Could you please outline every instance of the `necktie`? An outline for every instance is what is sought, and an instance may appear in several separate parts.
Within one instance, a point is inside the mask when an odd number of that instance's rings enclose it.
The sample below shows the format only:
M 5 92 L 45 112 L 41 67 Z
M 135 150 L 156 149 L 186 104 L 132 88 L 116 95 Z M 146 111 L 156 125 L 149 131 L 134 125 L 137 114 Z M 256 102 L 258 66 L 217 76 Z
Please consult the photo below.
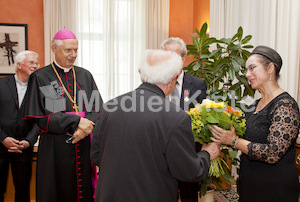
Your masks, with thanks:
M 176 86 L 175 86 L 173 91 L 171 95 L 171 103 L 172 101 L 175 105 L 180 106 L 180 103 L 179 92 Z

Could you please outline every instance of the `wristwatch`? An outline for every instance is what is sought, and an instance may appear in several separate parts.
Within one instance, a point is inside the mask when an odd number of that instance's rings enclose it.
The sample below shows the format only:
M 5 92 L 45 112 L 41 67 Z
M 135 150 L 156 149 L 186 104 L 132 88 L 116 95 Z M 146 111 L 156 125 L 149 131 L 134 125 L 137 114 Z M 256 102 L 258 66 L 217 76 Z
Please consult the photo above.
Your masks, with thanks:
M 233 140 L 232 145 L 232 146 L 234 149 L 236 145 L 239 138 L 238 136 Z

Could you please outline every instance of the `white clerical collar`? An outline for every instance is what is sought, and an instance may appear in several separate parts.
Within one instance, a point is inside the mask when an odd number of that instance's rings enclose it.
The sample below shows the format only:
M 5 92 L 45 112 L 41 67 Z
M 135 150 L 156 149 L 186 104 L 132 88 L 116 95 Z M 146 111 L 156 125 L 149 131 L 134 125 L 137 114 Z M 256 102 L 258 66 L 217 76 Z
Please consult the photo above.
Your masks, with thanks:
M 57 66 L 63 70 L 65 71 L 63 72 L 69 72 L 72 68 L 73 67 L 66 68 L 59 65 L 58 64 L 54 58 L 54 62 L 56 65 Z
M 19 80 L 17 76 L 17 74 L 14 75 L 17 85 L 18 84 L 21 86 L 27 86 L 28 83 L 25 83 Z

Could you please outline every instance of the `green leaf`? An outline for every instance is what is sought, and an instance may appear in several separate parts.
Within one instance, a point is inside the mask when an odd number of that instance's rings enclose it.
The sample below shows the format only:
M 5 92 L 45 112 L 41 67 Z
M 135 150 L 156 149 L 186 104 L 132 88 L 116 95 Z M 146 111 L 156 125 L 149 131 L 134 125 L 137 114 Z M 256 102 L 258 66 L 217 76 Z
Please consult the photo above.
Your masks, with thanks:
M 237 156 L 238 152 L 237 150 L 233 150 L 230 146 L 228 149 L 228 153 L 230 157 L 235 158 Z
M 222 175 L 226 181 L 228 183 L 232 185 L 233 183 L 234 185 L 234 180 L 230 175 L 226 174 Z
M 215 111 L 211 111 L 213 112 L 209 114 L 206 120 L 210 123 L 212 124 L 216 124 L 219 123 L 219 119 L 217 118 L 219 118 L 217 113 Z
M 210 137 L 211 137 L 213 136 L 211 131 L 208 126 L 209 125 L 204 125 L 203 129 L 201 131 L 202 135 L 201 136 L 204 142 L 209 143 L 211 142 Z
M 247 49 L 252 48 L 254 47 L 251 45 L 244 45 L 246 46 L 242 46 L 242 48 L 249 48 Z
M 198 50 L 194 47 L 196 46 L 190 45 L 186 45 L 187 49 L 190 50 Z
M 213 50 L 209 56 L 209 58 L 213 57 L 218 51 L 219 50 Z
M 241 41 L 243 34 L 243 30 L 241 26 L 238 28 L 238 40 Z
M 250 35 L 246 36 L 241 42 L 241 44 L 245 44 L 249 42 L 252 38 L 252 36 Z
M 222 63 L 218 65 L 214 71 L 213 74 L 215 74 L 220 71 L 222 71 L 223 68 L 227 67 L 228 63 Z
M 200 189 L 199 193 L 200 197 L 205 195 L 207 191 L 207 183 L 203 180 L 200 185 Z
M 209 55 L 203 54 L 202 54 L 200 58 L 200 59 L 204 59 L 209 58 Z
M 219 41 L 225 43 L 225 44 L 229 44 L 231 39 L 229 38 L 230 39 L 226 38 L 223 38 Z
M 234 68 L 229 68 L 229 77 L 232 82 L 234 79 L 235 73 Z
M 245 65 L 245 61 L 241 58 L 237 56 L 233 56 L 233 58 L 240 66 L 244 67 Z
M 238 38 L 239 33 L 237 33 L 232 37 L 232 41 L 233 41 Z
M 246 79 L 244 77 L 246 76 L 240 76 L 238 77 L 237 77 L 239 81 L 241 81 L 244 85 L 244 86 L 247 90 L 248 92 L 249 90 L 249 95 L 252 96 L 254 96 L 255 91 L 253 90 Z
M 236 62 L 236 60 L 232 60 L 232 64 L 235 72 L 239 72 L 240 71 L 240 67 L 239 63 Z
M 196 71 L 200 68 L 200 64 L 198 64 L 200 63 L 196 64 L 193 66 L 193 70 Z
M 206 117 L 207 115 L 207 109 L 205 107 L 201 107 L 203 108 L 199 108 L 201 109 L 199 110 L 202 116 L 202 117 Z
M 203 46 L 208 46 L 212 44 L 213 43 L 217 42 L 217 39 L 213 37 L 206 39 L 204 43 L 203 42 Z
M 199 33 L 198 29 L 195 29 L 196 32 L 199 37 L 200 37 L 200 31 Z
M 193 37 L 192 40 L 194 45 L 197 50 L 198 52 L 199 50 L 199 45 L 198 40 Z
M 219 126 L 224 129 L 227 130 L 229 130 L 231 127 L 231 120 L 229 116 L 222 112 L 222 113 L 219 114 L 219 118 L 220 118 L 219 122 Z
M 202 25 L 199 36 L 202 37 L 204 37 L 206 34 L 207 30 L 207 26 L 208 26 L 206 22 Z

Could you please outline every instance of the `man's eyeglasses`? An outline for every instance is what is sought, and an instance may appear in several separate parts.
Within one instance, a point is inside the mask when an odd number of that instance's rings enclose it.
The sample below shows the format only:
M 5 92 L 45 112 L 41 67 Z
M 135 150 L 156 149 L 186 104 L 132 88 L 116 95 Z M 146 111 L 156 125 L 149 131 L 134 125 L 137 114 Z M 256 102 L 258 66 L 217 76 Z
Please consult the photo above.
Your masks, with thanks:
M 38 67 L 40 66 L 39 63 L 32 61 L 27 61 L 28 64 L 32 66 L 35 65 Z

